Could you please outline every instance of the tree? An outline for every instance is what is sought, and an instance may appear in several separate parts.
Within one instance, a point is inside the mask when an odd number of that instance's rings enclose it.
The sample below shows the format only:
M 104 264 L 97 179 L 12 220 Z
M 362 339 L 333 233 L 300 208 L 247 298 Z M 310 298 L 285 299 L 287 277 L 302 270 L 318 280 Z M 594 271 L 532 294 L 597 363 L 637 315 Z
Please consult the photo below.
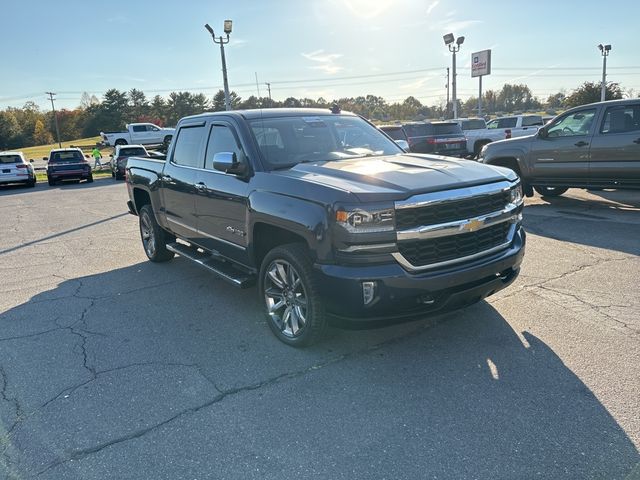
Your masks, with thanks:
M 601 84 L 598 82 L 585 82 L 578 88 L 573 91 L 570 96 L 566 98 L 565 106 L 570 108 L 591 103 L 599 102 L 601 98 Z M 623 99 L 623 95 L 622 90 L 618 83 L 610 82 L 606 84 L 605 100 Z
M 36 120 L 33 136 L 33 145 L 43 145 L 52 144 L 54 140 L 51 134 L 45 127 L 44 122 L 40 119 Z
M 128 120 L 131 122 L 138 122 L 140 117 L 145 116 L 149 114 L 149 104 L 144 93 L 144 92 L 134 88 L 128 92 L 128 101 L 129 111 Z
M 83 92 L 81 96 L 80 104 L 79 107 L 84 110 L 85 110 L 92 106 L 96 105 L 100 103 L 98 99 L 95 95 L 91 95 L 87 92 Z
M 225 95 L 223 90 L 219 90 L 213 97 L 213 102 L 211 106 L 213 111 L 223 111 L 226 109 L 225 102 Z M 243 100 L 232 90 L 229 95 L 231 105 L 231 109 L 238 109 Z
M 11 111 L 6 111 L 4 112 L 0 112 L 0 149 L 8 149 L 18 147 L 20 146 L 22 131 L 14 113 Z
M 162 124 L 164 125 L 166 118 L 167 114 L 166 109 L 166 101 L 159 95 L 155 95 L 151 103 L 149 110 L 149 115 L 152 117 L 159 118 L 163 120 Z
M 505 84 L 498 95 L 497 104 L 500 109 L 507 112 L 519 111 L 523 111 L 540 108 L 540 102 L 534 98 L 528 86 L 521 84 L 517 85 Z
M 546 108 L 551 109 L 559 109 L 563 107 L 566 100 L 566 96 L 563 92 L 559 92 L 551 95 L 547 98 L 546 102 Z

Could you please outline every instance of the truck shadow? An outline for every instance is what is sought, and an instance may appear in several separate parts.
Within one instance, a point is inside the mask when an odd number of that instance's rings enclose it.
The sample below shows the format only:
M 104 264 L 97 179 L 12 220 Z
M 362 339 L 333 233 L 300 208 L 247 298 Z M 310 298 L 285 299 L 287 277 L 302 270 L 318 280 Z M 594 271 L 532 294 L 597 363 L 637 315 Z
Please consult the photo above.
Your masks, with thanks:
M 587 199 L 571 197 L 543 198 L 544 204 L 526 205 L 524 212 L 524 222 L 527 232 L 554 239 L 611 250 L 615 250 L 635 255 L 640 255 L 640 244 L 637 240 L 640 236 L 640 198 L 635 191 L 589 191 L 596 197 Z
M 333 330 L 327 340 L 312 348 L 297 351 L 278 342 L 266 328 L 255 290 L 237 290 L 179 258 L 167 264 L 141 263 L 103 273 L 64 281 L 0 315 L 0 362 L 3 374 L 3 399 L 14 399 L 19 408 L 17 424 L 8 400 L 0 407 L 3 442 L 9 471 L 28 477 L 48 468 L 49 478 L 85 478 L 88 471 L 99 477 L 159 478 L 164 473 L 177 479 L 186 475 L 171 458 L 187 458 L 202 471 L 189 470 L 189 476 L 207 476 L 215 464 L 227 464 L 238 458 L 278 458 L 273 471 L 321 471 L 324 478 L 337 478 L 340 472 L 357 470 L 361 478 L 395 477 L 400 468 L 406 478 L 463 478 L 626 478 L 640 460 L 637 449 L 603 404 L 550 347 L 530 332 L 518 332 L 491 306 L 485 302 L 442 317 L 368 331 Z M 240 479 L 252 477 L 252 462 L 236 462 L 232 469 Z M 138 472 L 120 459 L 125 449 L 129 458 L 154 458 L 153 465 L 143 461 Z M 273 438 L 293 438 L 305 456 L 290 455 L 288 442 L 274 442 Z M 285 423 L 278 412 L 293 398 L 305 408 L 287 409 Z M 163 391 L 162 399 L 137 403 L 130 400 L 149 397 L 148 390 Z M 151 443 L 135 441 L 141 428 L 156 425 L 147 434 Z M 211 432 L 215 432 L 216 455 L 202 446 L 211 442 Z M 98 445 L 115 445 L 94 458 Z M 203 409 L 183 404 L 185 394 Z M 162 429 L 165 422 L 172 427 L 171 435 Z M 172 420 L 183 409 L 190 413 Z M 167 368 L 176 368 L 170 377 Z

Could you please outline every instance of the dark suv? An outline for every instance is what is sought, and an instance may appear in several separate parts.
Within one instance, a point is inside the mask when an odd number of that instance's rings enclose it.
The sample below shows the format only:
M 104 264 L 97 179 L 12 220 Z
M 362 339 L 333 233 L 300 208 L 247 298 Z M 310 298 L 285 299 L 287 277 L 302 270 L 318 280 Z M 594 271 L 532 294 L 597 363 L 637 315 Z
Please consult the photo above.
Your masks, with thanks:
M 47 176 L 49 185 L 53 186 L 59 181 L 72 179 L 75 180 L 85 180 L 90 183 L 93 182 L 93 178 L 90 165 L 86 159 L 85 156 L 80 148 L 63 148 L 61 149 L 55 149 L 51 150 L 49 157 L 44 159 L 48 161 L 47 168 Z
M 431 153 L 457 157 L 463 157 L 467 155 L 467 143 L 466 138 L 460 126 L 457 122 L 438 121 L 432 122 L 419 122 L 403 124 L 402 127 L 406 135 L 411 152 L 420 153 Z

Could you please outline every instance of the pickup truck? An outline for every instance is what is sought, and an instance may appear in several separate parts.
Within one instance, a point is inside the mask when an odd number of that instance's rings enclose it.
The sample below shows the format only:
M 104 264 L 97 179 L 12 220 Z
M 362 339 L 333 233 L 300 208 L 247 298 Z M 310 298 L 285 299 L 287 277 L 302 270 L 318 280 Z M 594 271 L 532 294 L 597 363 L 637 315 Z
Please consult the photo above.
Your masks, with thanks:
M 505 139 L 534 135 L 541 126 L 545 125 L 542 116 L 538 115 L 514 115 L 512 116 L 501 117 L 491 120 L 487 123 L 487 129 L 503 134 Z
M 127 130 L 120 132 L 99 132 L 102 139 L 102 144 L 106 146 L 112 146 L 133 144 L 146 145 L 158 145 L 163 144 L 167 147 L 170 142 L 172 137 L 175 132 L 175 128 L 162 128 L 150 123 L 132 123 L 126 125 Z
M 501 140 L 507 138 L 507 132 L 501 129 L 488 129 L 485 120 L 481 118 L 459 118 L 452 120 L 460 126 L 465 136 L 467 143 L 467 150 L 468 154 L 477 157 L 483 146 L 494 141 Z
M 486 164 L 504 166 L 513 169 L 522 179 L 527 196 L 533 195 L 533 190 L 544 196 L 550 197 L 561 195 L 571 187 L 595 189 L 610 188 L 621 189 L 640 189 L 640 99 L 630 99 L 601 102 L 573 108 L 556 117 L 538 130 L 537 135 L 494 142 L 485 146 L 481 152 L 479 161 Z
M 524 254 L 525 234 L 521 225 L 523 200 L 519 179 L 511 170 L 447 157 L 406 153 L 385 134 L 358 115 L 323 109 L 271 109 L 207 113 L 181 119 L 165 160 L 130 158 L 127 165 L 128 210 L 138 217 L 143 248 L 148 258 L 155 263 L 170 260 L 176 253 L 203 266 L 231 284 L 245 288 L 255 283 L 268 326 L 279 340 L 296 348 L 319 341 L 329 321 L 371 324 L 413 319 L 470 305 L 508 286 L 517 277 Z

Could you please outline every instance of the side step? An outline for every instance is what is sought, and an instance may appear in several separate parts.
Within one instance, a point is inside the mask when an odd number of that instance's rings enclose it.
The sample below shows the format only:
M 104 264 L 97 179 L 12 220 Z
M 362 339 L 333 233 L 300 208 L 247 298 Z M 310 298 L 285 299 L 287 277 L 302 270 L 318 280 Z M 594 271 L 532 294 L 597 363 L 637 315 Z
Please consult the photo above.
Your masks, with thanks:
M 242 271 L 231 264 L 214 256 L 200 251 L 187 245 L 178 242 L 174 242 L 166 245 L 167 250 L 171 251 L 196 263 L 204 267 L 222 279 L 239 288 L 247 288 L 255 284 L 255 275 Z

